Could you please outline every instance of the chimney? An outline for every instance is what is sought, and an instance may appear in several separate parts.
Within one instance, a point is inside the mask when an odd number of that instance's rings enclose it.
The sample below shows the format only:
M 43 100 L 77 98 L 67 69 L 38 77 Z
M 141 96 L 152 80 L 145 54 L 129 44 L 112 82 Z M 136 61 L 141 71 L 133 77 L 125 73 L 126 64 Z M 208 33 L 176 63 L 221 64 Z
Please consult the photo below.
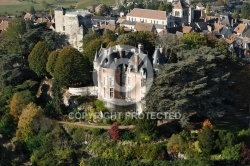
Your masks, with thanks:
M 144 50 L 144 46 L 143 45 L 139 43 L 138 46 L 138 51 L 139 55 L 141 52 L 142 54 Z
M 139 55 L 138 54 L 134 54 L 134 60 L 135 68 L 135 72 L 138 72 L 139 64 Z

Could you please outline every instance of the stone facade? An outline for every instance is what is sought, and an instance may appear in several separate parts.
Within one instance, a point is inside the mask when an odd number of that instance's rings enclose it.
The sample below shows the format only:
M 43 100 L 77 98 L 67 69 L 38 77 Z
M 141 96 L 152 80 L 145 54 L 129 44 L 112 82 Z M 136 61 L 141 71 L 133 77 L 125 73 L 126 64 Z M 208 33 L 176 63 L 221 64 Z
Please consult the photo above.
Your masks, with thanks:
M 102 48 L 96 53 L 94 61 L 94 71 L 96 74 L 96 83 L 98 87 L 98 99 L 103 100 L 107 107 L 111 109 L 116 110 L 116 106 L 121 105 L 132 106 L 132 110 L 138 113 L 142 112 L 145 105 L 143 98 L 145 97 L 146 93 L 149 88 L 148 84 L 152 82 L 154 73 L 156 72 L 159 66 L 164 64 L 166 60 L 162 53 L 162 49 L 156 48 L 155 52 L 151 58 L 143 52 L 143 47 L 140 43 L 137 49 L 132 47 L 126 46 L 117 45 L 114 47 L 106 49 Z
M 80 51 L 82 51 L 82 45 L 81 40 L 82 42 L 83 37 L 86 32 L 88 28 L 91 28 L 91 14 L 87 11 L 79 11 L 69 12 L 65 9 L 61 7 L 59 7 L 55 9 L 55 31 L 58 32 L 66 34 L 68 36 L 68 40 L 71 46 L 79 50 Z

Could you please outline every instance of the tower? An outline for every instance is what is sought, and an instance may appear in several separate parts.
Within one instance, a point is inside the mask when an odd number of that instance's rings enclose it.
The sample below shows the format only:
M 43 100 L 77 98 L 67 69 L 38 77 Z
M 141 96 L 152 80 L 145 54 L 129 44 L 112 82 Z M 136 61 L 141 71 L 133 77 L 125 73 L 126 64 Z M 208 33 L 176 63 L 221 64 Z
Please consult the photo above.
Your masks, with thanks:
M 64 26 L 64 16 L 66 12 L 66 9 L 62 7 L 58 7 L 54 10 L 55 18 L 54 16 L 55 20 L 55 31 L 58 32 L 63 32 L 65 31 Z

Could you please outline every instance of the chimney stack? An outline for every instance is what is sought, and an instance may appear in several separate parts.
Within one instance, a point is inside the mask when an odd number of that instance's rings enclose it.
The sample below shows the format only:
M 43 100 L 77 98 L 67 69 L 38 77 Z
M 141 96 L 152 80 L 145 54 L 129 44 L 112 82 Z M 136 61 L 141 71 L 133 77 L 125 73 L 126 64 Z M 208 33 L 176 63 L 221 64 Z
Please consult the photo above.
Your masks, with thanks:
M 138 54 L 134 54 L 134 60 L 135 68 L 135 72 L 138 72 L 138 67 L 139 69 L 138 65 L 139 67 L 139 55 Z
M 138 45 L 138 49 L 139 55 L 141 52 L 142 54 L 144 50 L 144 46 L 143 45 L 139 43 Z

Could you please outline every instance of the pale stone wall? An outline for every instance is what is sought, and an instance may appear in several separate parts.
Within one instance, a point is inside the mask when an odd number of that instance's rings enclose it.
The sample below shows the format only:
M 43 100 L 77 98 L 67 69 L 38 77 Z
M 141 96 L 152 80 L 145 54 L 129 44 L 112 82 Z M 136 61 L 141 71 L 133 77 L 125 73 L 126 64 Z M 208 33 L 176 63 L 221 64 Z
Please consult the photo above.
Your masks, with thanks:
M 138 22 L 142 22 L 156 24 L 163 25 L 167 25 L 167 16 L 166 19 L 162 20 L 156 19 L 144 18 L 140 17 L 136 17 L 126 16 L 126 20 L 131 21 Z
M 66 34 L 68 37 L 68 41 L 72 47 L 73 47 L 79 50 L 80 51 L 82 51 L 82 41 L 84 34 L 84 28 L 86 28 L 86 29 L 91 27 L 91 15 L 84 11 L 77 12 L 79 11 L 73 12 L 64 12 L 60 10 L 55 10 L 55 24 L 56 28 L 55 31 L 58 32 Z

